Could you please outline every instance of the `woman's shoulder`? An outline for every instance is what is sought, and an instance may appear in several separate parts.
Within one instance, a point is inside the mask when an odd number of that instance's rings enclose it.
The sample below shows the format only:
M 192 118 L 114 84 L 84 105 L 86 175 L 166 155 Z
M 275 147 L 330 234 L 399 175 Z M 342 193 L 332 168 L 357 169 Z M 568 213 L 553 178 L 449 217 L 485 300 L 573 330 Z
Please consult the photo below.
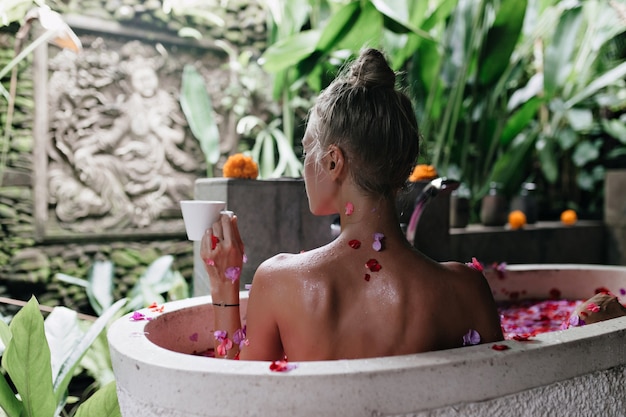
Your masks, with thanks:
M 315 250 L 297 253 L 280 253 L 273 256 L 262 262 L 257 269 L 255 273 L 254 279 L 260 278 L 263 279 L 277 280 L 278 279 L 282 281 L 286 279 L 296 278 L 304 272 L 309 274 L 319 267 L 321 256 L 317 254 L 318 250 Z
M 454 261 L 449 262 L 443 262 L 439 265 L 446 271 L 446 275 L 450 281 L 454 282 L 454 285 L 464 291 L 472 289 L 476 291 L 485 292 L 489 287 L 486 279 L 482 271 L 468 264 Z

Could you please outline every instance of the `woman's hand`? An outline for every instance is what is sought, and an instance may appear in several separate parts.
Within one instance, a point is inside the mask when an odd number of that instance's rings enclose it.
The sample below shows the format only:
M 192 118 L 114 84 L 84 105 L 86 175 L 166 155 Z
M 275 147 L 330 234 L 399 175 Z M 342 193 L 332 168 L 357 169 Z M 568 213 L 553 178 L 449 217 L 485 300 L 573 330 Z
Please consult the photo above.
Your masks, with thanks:
M 229 287 L 235 287 L 238 296 L 239 286 L 238 284 L 243 262 L 244 248 L 237 225 L 237 217 L 231 213 L 227 212 L 221 214 L 219 220 L 206 230 L 201 242 L 200 255 L 210 279 L 211 290 L 215 302 L 232 302 L 233 290 L 229 291 Z
M 220 219 L 211 226 L 205 233 L 201 242 L 200 256 L 209 276 L 214 315 L 215 357 L 234 358 L 238 355 L 240 347 L 244 344 L 245 336 L 245 329 L 241 324 L 239 304 L 239 279 L 243 262 L 244 248 L 237 226 L 237 218 L 231 212 L 221 213 Z

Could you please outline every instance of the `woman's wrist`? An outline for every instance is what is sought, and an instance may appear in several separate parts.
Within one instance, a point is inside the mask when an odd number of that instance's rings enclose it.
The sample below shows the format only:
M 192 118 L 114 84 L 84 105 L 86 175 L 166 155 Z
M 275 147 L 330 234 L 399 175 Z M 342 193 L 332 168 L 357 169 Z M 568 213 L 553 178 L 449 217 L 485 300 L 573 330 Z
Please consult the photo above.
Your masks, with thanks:
M 239 307 L 240 305 L 240 303 L 233 303 L 217 302 L 213 302 L 212 305 L 218 307 Z

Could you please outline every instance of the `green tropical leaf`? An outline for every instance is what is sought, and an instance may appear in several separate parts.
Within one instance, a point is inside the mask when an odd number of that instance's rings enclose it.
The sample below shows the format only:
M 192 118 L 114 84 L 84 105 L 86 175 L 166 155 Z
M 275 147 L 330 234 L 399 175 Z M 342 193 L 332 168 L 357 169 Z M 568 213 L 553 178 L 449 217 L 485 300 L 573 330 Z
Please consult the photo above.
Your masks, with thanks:
M 208 94 L 204 80 L 200 74 L 193 65 L 187 64 L 183 70 L 182 82 L 180 98 L 181 109 L 185 115 L 191 131 L 199 142 L 201 148 L 205 156 L 207 164 L 207 175 L 210 175 L 210 167 L 218 161 L 220 155 L 219 144 L 219 131 L 215 119 L 211 99 Z
M 373 7 L 371 3 L 366 3 L 359 13 L 358 18 L 349 31 L 337 45 L 337 49 L 345 49 L 357 52 L 364 47 L 379 47 L 382 39 L 384 24 L 383 16 Z
M 587 132 L 593 127 L 594 123 L 594 117 L 592 112 L 590 109 L 582 108 L 571 108 L 564 113 L 571 127 L 574 131 L 581 132 Z
M 622 63 L 612 68 L 601 75 L 598 76 L 581 91 L 565 102 L 565 107 L 571 108 L 606 87 L 618 83 L 626 77 L 626 62 L 622 62 Z
M 358 19 L 361 11 L 361 7 L 360 2 L 350 2 L 344 6 L 337 12 L 333 14 L 323 30 L 316 46 L 316 49 L 324 53 L 328 53 L 345 37 L 347 33 L 351 31 L 355 23 Z
M 80 405 L 74 417 L 122 417 L 118 401 L 115 382 L 114 381 L 97 390 L 87 401 Z
M 604 131 L 619 141 L 626 146 L 626 124 L 619 120 L 614 119 L 612 120 L 602 120 L 602 126 Z
M 174 261 L 174 257 L 171 255 L 163 255 L 152 262 L 145 271 L 139 279 L 151 284 L 156 284 L 162 281 L 171 271 L 172 265 Z
M 66 394 L 67 387 L 68 387 L 75 370 L 86 351 L 98 336 L 104 329 L 113 316 L 122 308 L 127 301 L 126 299 L 119 300 L 106 310 L 91 326 L 79 343 L 75 345 L 72 351 L 63 363 L 57 376 L 56 377 L 52 386 L 58 402 L 60 403 Z M 49 349 L 48 351 L 48 361 L 49 359 Z
M 484 184 L 483 189 L 474 197 L 479 198 L 486 193 L 488 186 L 491 182 L 497 182 L 509 185 L 522 180 L 523 171 L 522 167 L 530 155 L 530 151 L 536 139 L 536 132 L 530 131 L 526 134 L 518 135 L 506 152 L 503 153 L 494 164 L 488 179 Z
M 432 36 L 427 32 L 413 25 L 407 18 L 409 14 L 406 2 L 403 0 L 370 0 L 371 4 L 385 17 L 385 26 L 390 30 L 397 33 L 402 33 L 411 32 L 424 38 L 432 40 Z
M 485 42 L 481 50 L 481 55 L 478 62 L 480 66 L 478 76 L 480 83 L 484 86 L 490 85 L 496 82 L 510 64 L 511 55 L 516 45 L 521 33 L 527 6 L 527 0 L 517 0 L 515 1 L 505 1 L 501 3 L 494 22 L 488 31 Z
M 4 411 L 8 417 L 20 417 L 24 410 L 24 408 L 21 402 L 14 393 L 12 389 L 9 385 L 4 376 L 5 375 L 0 375 L 0 406 Z
M 521 106 L 521 108 L 511 115 L 507 120 L 502 131 L 500 139 L 501 145 L 506 146 L 519 134 L 528 127 L 531 122 L 535 119 L 538 110 L 542 104 L 542 100 L 536 97 L 533 97 Z
M 27 417 L 53 417 L 56 409 L 56 402 L 53 391 L 51 367 L 50 350 L 44 334 L 44 321 L 40 311 L 38 303 L 34 296 L 15 316 L 10 323 L 10 329 L 13 336 L 2 358 L 2 365 L 9 375 L 19 394 L 24 408 L 23 415 Z
M 285 70 L 294 66 L 315 51 L 322 34 L 321 30 L 308 30 L 296 34 L 289 38 L 279 41 L 268 48 L 260 58 L 263 68 L 270 73 L 276 73 Z
M 546 48 L 544 60 L 544 89 L 548 98 L 553 97 L 557 90 L 563 87 L 567 74 L 570 69 L 572 56 L 578 42 L 578 34 L 582 21 L 582 6 L 576 6 L 563 12 L 551 40 Z
M 554 142 L 551 138 L 541 135 L 537 141 L 536 146 L 537 153 L 541 166 L 542 171 L 547 180 L 551 183 L 555 183 L 558 177 L 558 162 L 555 150 Z
M 564 150 L 568 150 L 572 148 L 577 143 L 579 135 L 569 126 L 564 126 L 559 132 L 557 136 L 557 140 L 560 147 Z
M 76 312 L 70 309 L 63 307 L 55 307 L 45 320 L 44 325 L 45 332 L 51 354 L 51 369 L 53 378 L 57 376 L 60 369 L 65 360 L 69 355 L 76 344 L 82 338 L 83 333 L 78 324 L 78 316 Z
M 55 279 L 71 284 L 80 286 L 84 288 L 86 288 L 90 285 L 88 280 L 72 276 L 62 273 L 58 273 L 56 274 L 55 275 Z
M 0 319 L 0 341 L 3 345 L 2 350 L 3 351 L 10 342 L 12 335 L 9 326 L 4 320 Z
M 86 290 L 91 305 L 96 313 L 99 315 L 105 310 L 111 306 L 113 302 L 113 288 L 114 272 L 113 263 L 110 261 L 95 261 L 91 267 L 89 272 L 88 279 L 89 284 Z
M 410 15 L 411 23 L 415 26 L 421 25 L 421 29 L 427 32 L 437 25 L 447 20 L 455 7 L 457 0 L 442 0 L 431 13 L 424 19 L 423 13 L 427 11 L 426 2 L 416 2 L 412 3 L 413 7 Z M 429 45 L 431 47 L 437 47 L 437 42 L 433 39 L 428 39 L 413 33 L 409 33 L 405 46 L 399 50 L 391 57 L 392 61 L 392 68 L 397 70 L 403 67 L 406 62 L 410 59 L 423 44 Z M 424 67 L 437 67 L 435 65 L 430 64 Z M 429 41 L 423 43 L 423 39 Z
M 594 142 L 586 140 L 588 141 L 581 141 L 576 147 L 572 156 L 572 160 L 577 167 L 583 167 L 588 163 L 597 160 L 600 154 L 600 149 L 601 141 L 596 141 Z

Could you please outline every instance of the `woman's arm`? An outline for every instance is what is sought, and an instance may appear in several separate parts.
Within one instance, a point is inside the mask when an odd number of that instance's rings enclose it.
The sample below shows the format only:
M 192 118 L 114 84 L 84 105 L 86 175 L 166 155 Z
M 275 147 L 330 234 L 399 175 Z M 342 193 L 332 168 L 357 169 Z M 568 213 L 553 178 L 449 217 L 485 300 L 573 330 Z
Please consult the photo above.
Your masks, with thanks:
M 285 354 L 281 340 L 281 336 L 276 315 L 284 305 L 284 300 L 280 300 L 279 291 L 280 286 L 277 282 L 280 278 L 281 271 L 267 266 L 273 263 L 273 258 L 264 262 L 256 271 L 248 300 L 246 316 L 248 344 L 242 352 L 240 358 L 244 360 L 280 360 L 284 359 Z
M 210 280 L 210 286 L 213 304 L 214 318 L 215 356 L 225 358 L 235 358 L 245 342 L 240 316 L 239 297 L 239 279 L 243 262 L 244 246 L 238 231 L 236 216 L 227 213 L 223 213 L 218 221 L 208 229 L 202 239 L 200 255 Z

